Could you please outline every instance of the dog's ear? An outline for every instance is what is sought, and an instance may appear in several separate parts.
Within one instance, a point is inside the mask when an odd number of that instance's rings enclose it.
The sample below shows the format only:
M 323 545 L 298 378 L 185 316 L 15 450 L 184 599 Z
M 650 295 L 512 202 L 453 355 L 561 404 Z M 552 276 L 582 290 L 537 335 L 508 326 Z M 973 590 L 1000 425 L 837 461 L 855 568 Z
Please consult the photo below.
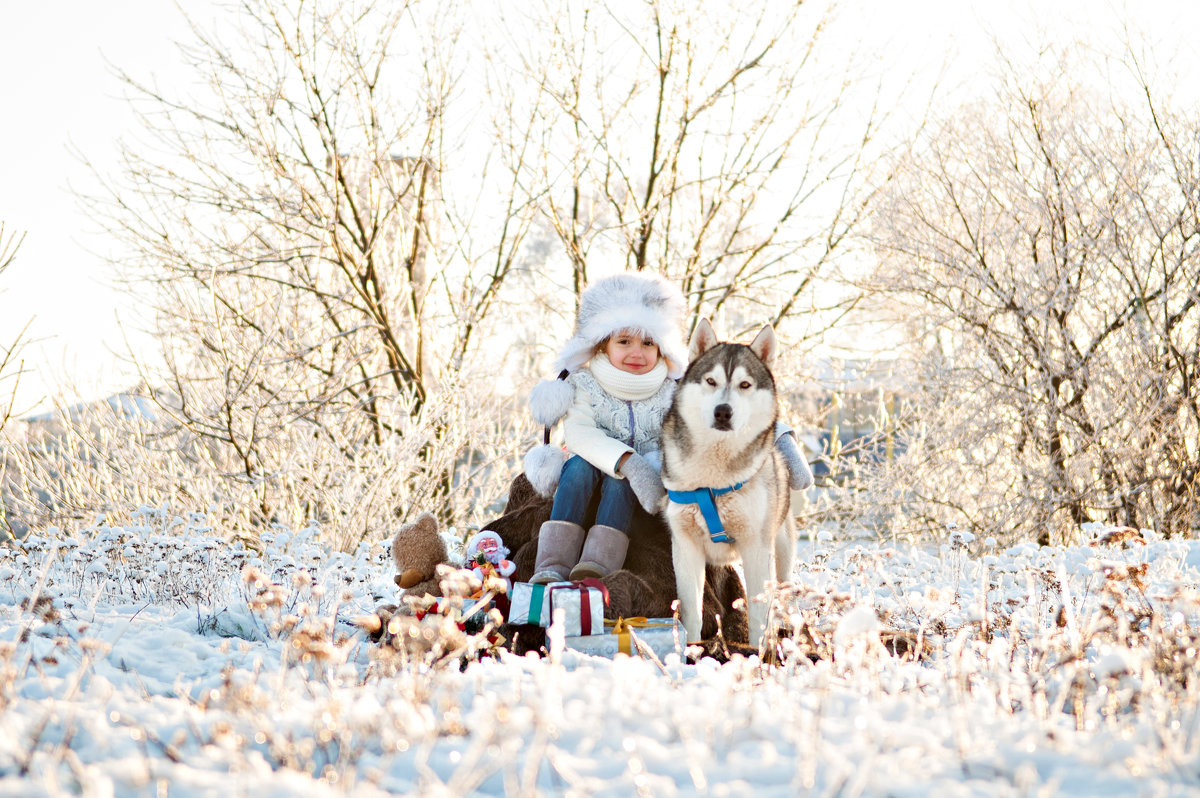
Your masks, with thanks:
M 689 343 L 689 362 L 694 361 L 708 350 L 718 343 L 718 339 L 714 329 L 707 318 L 701 318 L 698 323 Z
M 778 350 L 778 342 L 772 326 L 768 324 L 761 330 L 750 345 L 751 350 L 770 368 Z

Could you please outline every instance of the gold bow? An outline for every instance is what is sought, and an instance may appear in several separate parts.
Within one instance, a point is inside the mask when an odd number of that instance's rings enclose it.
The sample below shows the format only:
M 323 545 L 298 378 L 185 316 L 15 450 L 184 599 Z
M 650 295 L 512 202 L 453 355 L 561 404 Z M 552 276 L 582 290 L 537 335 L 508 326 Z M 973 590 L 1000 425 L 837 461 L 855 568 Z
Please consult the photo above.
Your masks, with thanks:
M 635 628 L 657 628 L 672 627 L 673 623 L 651 623 L 645 615 L 628 618 L 619 618 L 615 621 L 607 619 L 604 622 L 606 627 L 611 627 L 612 633 L 618 637 L 618 651 L 628 655 L 632 654 L 630 631 Z

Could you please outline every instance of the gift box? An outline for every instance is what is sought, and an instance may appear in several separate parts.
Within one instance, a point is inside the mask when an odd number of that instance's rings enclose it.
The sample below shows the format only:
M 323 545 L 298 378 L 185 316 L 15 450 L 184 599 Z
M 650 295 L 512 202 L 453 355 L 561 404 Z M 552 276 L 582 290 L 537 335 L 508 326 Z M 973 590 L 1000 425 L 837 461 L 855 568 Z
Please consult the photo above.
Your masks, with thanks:
M 512 585 L 509 595 L 509 613 L 507 617 L 508 622 L 513 625 L 530 624 L 549 628 L 552 616 L 547 589 L 553 586 L 571 584 L 567 582 L 556 582 L 548 584 L 536 584 L 517 582 Z
M 597 636 L 605 633 L 603 613 L 608 600 L 607 590 L 600 580 L 588 579 L 577 582 L 554 582 L 543 585 L 524 583 L 514 583 L 509 599 L 509 609 L 508 622 L 513 625 L 532 624 L 547 628 L 551 625 L 554 609 L 564 609 L 565 636 Z
M 567 636 L 564 642 L 566 647 L 583 653 L 611 658 L 619 654 L 634 656 L 644 656 L 646 650 L 652 651 L 660 660 L 670 653 L 686 645 L 686 633 L 674 618 L 651 618 L 637 617 L 605 621 L 605 633 L 591 636 Z

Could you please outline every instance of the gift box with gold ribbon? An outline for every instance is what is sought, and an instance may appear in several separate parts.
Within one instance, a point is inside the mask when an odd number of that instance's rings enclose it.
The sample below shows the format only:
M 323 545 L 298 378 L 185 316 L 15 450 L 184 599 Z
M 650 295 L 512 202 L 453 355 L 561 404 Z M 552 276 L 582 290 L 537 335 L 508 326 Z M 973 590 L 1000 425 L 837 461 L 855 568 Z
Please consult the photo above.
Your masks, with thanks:
M 656 618 L 634 617 L 604 621 L 606 631 L 602 634 L 587 636 L 567 636 L 564 640 L 566 647 L 584 653 L 612 658 L 619 654 L 634 656 L 646 656 L 646 652 L 652 651 L 660 660 L 669 653 L 678 649 L 682 655 L 682 647 L 686 645 L 686 633 L 674 618 Z

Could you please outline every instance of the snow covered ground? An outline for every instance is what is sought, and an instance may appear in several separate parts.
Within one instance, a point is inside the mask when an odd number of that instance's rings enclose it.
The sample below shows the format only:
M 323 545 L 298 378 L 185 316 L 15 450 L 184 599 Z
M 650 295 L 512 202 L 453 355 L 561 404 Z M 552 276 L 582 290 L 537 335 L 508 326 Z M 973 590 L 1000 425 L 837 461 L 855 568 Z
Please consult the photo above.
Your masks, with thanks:
M 1168 796 L 1200 793 L 1200 722 L 1197 680 L 1200 545 L 1125 532 L 1102 544 L 1103 528 L 1083 532 L 1093 543 L 1066 548 L 999 547 L 960 536 L 941 548 L 914 548 L 830 539 L 802 543 L 795 586 L 777 597 L 776 614 L 791 630 L 778 665 L 738 657 L 727 663 L 596 659 L 568 651 L 550 658 L 503 656 L 459 666 L 385 657 L 351 621 L 395 594 L 382 540 L 351 555 L 327 552 L 314 529 L 268 534 L 262 553 L 231 547 L 204 527 L 204 518 L 145 509 L 126 524 L 32 537 L 24 550 L 0 549 L 0 795 L 587 795 Z M 883 650 L 896 631 L 920 657 L 896 657 Z

